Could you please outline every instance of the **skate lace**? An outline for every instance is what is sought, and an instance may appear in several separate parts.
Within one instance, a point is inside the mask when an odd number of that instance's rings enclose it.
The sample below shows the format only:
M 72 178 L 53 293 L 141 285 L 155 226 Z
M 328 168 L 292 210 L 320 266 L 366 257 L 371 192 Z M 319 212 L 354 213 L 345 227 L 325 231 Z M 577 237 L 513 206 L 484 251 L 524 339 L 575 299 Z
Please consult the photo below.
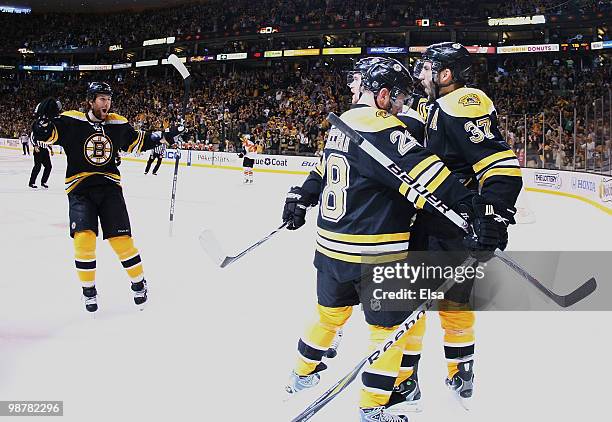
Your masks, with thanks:
M 85 299 L 85 303 L 86 305 L 95 304 L 97 303 L 97 299 L 96 296 L 92 296 L 94 297 L 84 297 Z

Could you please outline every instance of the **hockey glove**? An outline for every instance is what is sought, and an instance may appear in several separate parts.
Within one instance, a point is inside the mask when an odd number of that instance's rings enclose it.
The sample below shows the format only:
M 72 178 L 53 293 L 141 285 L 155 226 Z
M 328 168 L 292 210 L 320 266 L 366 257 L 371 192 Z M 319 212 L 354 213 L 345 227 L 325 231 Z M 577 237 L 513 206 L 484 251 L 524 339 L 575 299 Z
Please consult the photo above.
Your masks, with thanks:
M 180 125 L 167 128 L 164 132 L 164 137 L 166 141 L 170 144 L 174 143 L 180 140 L 178 138 L 186 133 L 186 130 L 184 125 L 180 124 Z
M 292 230 L 296 230 L 305 224 L 305 217 L 307 209 L 310 204 L 309 197 L 310 196 L 302 187 L 294 186 L 290 190 L 286 197 L 282 218 L 284 222 L 288 222 L 287 229 Z
M 465 207 L 460 207 L 460 211 L 467 211 L 468 217 L 472 227 L 473 233 L 469 234 L 464 237 L 463 243 L 470 252 L 470 254 L 481 262 L 485 262 L 491 259 L 494 255 L 494 251 L 498 248 L 505 249 L 508 240 L 507 231 L 508 224 L 514 224 L 514 219 L 512 210 L 499 204 L 495 204 L 484 197 L 480 195 L 475 195 L 472 199 L 472 206 L 469 210 Z
M 56 98 L 49 97 L 39 103 L 36 107 L 34 113 L 36 120 L 45 119 L 51 119 L 58 116 L 62 109 L 62 105 Z

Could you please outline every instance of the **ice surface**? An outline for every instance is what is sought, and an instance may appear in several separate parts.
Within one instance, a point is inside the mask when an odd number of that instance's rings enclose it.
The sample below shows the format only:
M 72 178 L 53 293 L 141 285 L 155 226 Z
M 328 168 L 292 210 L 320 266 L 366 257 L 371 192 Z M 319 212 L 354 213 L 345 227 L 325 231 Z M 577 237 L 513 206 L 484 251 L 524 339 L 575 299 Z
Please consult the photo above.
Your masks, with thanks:
M 296 341 L 313 315 L 316 295 L 313 256 L 315 216 L 311 211 L 306 226 L 295 232 L 283 232 L 227 269 L 216 268 L 198 245 L 198 235 L 203 228 L 213 229 L 228 253 L 235 254 L 279 225 L 284 195 L 290 186 L 301 182 L 303 176 L 255 173 L 255 185 L 242 185 L 242 174 L 236 171 L 180 167 L 174 236 L 167 235 L 172 165 L 163 165 L 157 176 L 143 175 L 144 163 L 124 161 L 121 167 L 124 189 L 136 245 L 140 249 L 150 290 L 150 302 L 144 312 L 137 312 L 132 301 L 129 282 L 108 243 L 99 239 L 97 281 L 100 311 L 93 320 L 84 310 L 74 269 L 72 245 L 67 226 L 67 199 L 63 190 L 64 158 L 55 156 L 49 191 L 34 191 L 26 187 L 32 159 L 12 150 L 0 150 L 0 258 L 4 274 L 0 280 L 0 400 L 64 400 L 66 421 L 152 420 L 201 421 L 226 420 L 288 421 L 315 396 L 308 393 L 283 404 L 283 386 L 296 358 Z M 605 370 L 608 359 L 610 312 L 490 312 L 477 315 L 476 393 L 469 413 L 461 410 L 442 384 L 446 371 L 438 316 L 430 314 L 420 369 L 424 412 L 410 419 L 416 421 L 551 421 L 602 420 L 607 413 L 608 391 Z M 527 192 L 537 223 L 512 227 L 511 249 L 609 250 L 612 219 L 600 210 L 576 200 Z M 367 329 L 361 313 L 357 309 L 347 326 L 339 354 L 324 373 L 319 393 L 354 366 L 366 349 Z M 358 382 L 319 413 L 312 421 L 357 421 Z

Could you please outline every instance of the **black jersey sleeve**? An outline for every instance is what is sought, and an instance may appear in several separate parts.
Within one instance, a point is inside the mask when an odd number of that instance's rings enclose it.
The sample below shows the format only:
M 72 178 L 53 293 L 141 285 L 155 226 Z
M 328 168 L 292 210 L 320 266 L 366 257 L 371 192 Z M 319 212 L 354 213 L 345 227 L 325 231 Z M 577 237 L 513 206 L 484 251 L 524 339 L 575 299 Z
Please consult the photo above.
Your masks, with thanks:
M 160 144 L 163 137 L 161 132 L 137 130 L 133 128 L 125 117 L 115 114 L 111 114 L 107 120 L 107 123 L 110 122 L 121 125 L 121 139 L 119 149 L 130 153 L 137 153 L 155 148 Z
M 63 115 L 60 115 L 43 123 L 42 121 L 34 121 L 32 128 L 32 141 L 38 143 L 43 144 L 48 146 L 55 145 L 63 146 L 63 143 L 68 136 L 69 126 L 66 121 L 67 117 Z

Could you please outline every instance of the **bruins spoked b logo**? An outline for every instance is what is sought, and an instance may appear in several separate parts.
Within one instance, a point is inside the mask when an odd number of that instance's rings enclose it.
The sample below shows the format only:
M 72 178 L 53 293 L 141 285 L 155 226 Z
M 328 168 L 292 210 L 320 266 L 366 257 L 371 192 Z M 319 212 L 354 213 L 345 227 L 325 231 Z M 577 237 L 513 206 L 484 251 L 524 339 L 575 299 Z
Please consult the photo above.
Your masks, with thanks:
M 96 166 L 102 166 L 108 163 L 112 156 L 112 144 L 109 138 L 102 134 L 97 133 L 90 136 L 85 143 L 84 148 L 84 154 L 88 162 Z

